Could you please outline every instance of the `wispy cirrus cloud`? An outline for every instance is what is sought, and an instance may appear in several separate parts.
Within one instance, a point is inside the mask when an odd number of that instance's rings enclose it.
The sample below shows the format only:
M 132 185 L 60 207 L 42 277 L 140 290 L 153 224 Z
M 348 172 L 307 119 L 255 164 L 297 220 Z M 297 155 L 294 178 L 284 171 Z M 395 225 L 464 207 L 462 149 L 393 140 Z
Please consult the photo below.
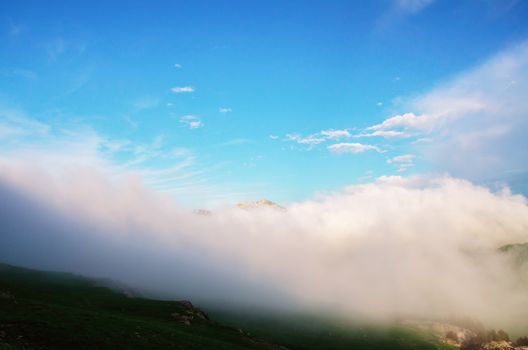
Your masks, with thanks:
M 8 33 L 10 36 L 15 37 L 16 37 L 22 34 L 28 30 L 27 26 L 23 24 L 18 23 L 14 23 L 14 22 L 10 20 L 9 22 Z
M 219 110 L 220 113 L 228 113 L 232 112 L 232 109 L 228 107 L 220 107 Z
M 388 6 L 386 10 L 382 13 L 375 26 L 375 30 L 383 32 L 404 21 L 409 17 L 418 15 L 433 4 L 436 0 L 395 0 L 387 2 Z
M 401 11 L 406 13 L 413 14 L 417 13 L 423 10 L 427 7 L 431 5 L 435 0 L 397 0 L 396 3 L 397 8 Z
M 193 92 L 195 91 L 194 87 L 190 86 L 182 86 L 178 87 L 175 87 L 171 88 L 171 92 L 176 93 L 188 93 Z
M 29 80 L 35 80 L 39 79 L 37 73 L 31 70 L 22 68 L 7 68 L 5 69 L 1 69 L 0 71 L 0 75 L 7 77 L 20 77 Z
M 387 164 L 392 164 L 398 166 L 398 170 L 396 170 L 400 173 L 407 171 L 408 169 L 409 168 L 414 166 L 414 160 L 417 156 L 413 154 L 405 154 L 403 155 L 399 155 L 387 160 Z
M 68 44 L 62 37 L 58 37 L 56 38 L 48 41 L 44 43 L 44 49 L 47 53 L 48 57 L 51 61 L 55 61 L 57 59 L 66 52 L 67 49 L 69 45 Z
M 328 139 L 332 139 L 349 138 L 351 135 L 347 129 L 342 130 L 328 129 L 329 130 L 324 130 L 320 132 L 320 134 Z
M 370 137 L 381 137 L 390 139 L 397 138 L 407 138 L 412 136 L 412 134 L 408 132 L 404 131 L 392 130 L 376 130 L 372 132 L 367 132 L 355 135 L 354 136 L 355 138 Z
M 406 154 L 404 155 L 396 156 L 386 161 L 389 164 L 399 163 L 397 164 L 405 163 L 412 163 L 416 155 L 412 154 Z
M 314 146 L 325 142 L 329 140 L 335 140 L 343 138 L 348 138 L 352 136 L 349 131 L 345 129 L 340 130 L 332 129 L 327 129 L 307 136 L 303 136 L 297 133 L 287 134 L 285 139 L 288 141 L 293 141 L 299 144 L 303 145 L 307 145 Z
M 148 109 L 157 107 L 160 103 L 160 99 L 156 97 L 150 96 L 146 96 L 139 98 L 132 103 L 133 107 L 140 110 L 144 109 Z
M 6 106 L 0 106 L 0 139 L 4 139 L 27 136 L 28 137 L 37 137 L 45 135 L 49 133 L 50 129 L 49 125 L 33 118 L 28 117 L 24 112 L 17 109 Z
M 304 137 L 299 134 L 293 133 L 295 134 L 287 134 L 286 136 L 286 140 L 295 142 L 302 145 L 311 145 L 311 146 L 319 144 L 324 142 L 328 139 L 317 134 L 315 134 Z
M 356 154 L 361 153 L 372 150 L 381 154 L 382 150 L 376 146 L 367 144 L 355 143 L 337 143 L 327 147 L 329 151 L 335 154 L 342 154 L 349 153 Z
M 255 142 L 251 139 L 245 138 L 236 138 L 222 143 L 219 145 L 224 146 L 235 146 L 247 144 Z
M 186 115 L 179 118 L 180 123 L 184 124 L 185 125 L 190 129 L 195 129 L 200 128 L 204 126 L 204 124 L 198 116 L 192 115 Z

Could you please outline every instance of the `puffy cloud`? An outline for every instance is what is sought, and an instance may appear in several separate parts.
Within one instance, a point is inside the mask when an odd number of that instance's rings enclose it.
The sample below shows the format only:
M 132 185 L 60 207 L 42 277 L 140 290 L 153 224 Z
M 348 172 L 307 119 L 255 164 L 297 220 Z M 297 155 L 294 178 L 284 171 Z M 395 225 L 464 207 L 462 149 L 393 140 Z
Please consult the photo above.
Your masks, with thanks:
M 412 163 L 414 159 L 416 156 L 413 154 L 404 154 L 406 155 L 402 155 L 394 157 L 388 160 L 387 161 L 388 164 L 399 163 Z
M 528 158 L 525 151 L 528 147 L 528 140 L 525 136 L 528 132 L 528 62 L 528 43 L 525 42 L 492 58 L 478 67 L 457 77 L 451 81 L 412 101 L 409 107 L 428 115 L 436 115 L 443 119 L 432 134 L 434 141 L 423 146 L 422 153 L 439 169 L 460 176 L 480 181 L 516 181 L 521 187 L 528 191 Z M 515 180 L 512 176 L 512 171 L 516 172 Z
M 350 137 L 351 135 L 348 130 L 338 130 L 330 129 L 328 130 L 324 130 L 320 132 L 320 134 L 329 139 L 333 139 L 346 138 Z
M 388 318 L 401 316 L 432 317 L 463 315 L 478 318 L 491 327 L 525 330 L 528 325 L 528 290 L 497 250 L 502 244 L 528 241 L 528 203 L 526 198 L 505 191 L 497 192 L 449 177 L 383 177 L 372 183 L 351 186 L 339 192 L 289 205 L 286 211 L 266 210 L 243 211 L 235 208 L 216 209 L 209 217 L 198 216 L 179 206 L 170 197 L 149 191 L 133 176 L 121 177 L 118 181 L 107 176 L 97 168 L 84 166 L 78 161 L 64 163 L 60 168 L 49 168 L 49 163 L 2 157 L 0 164 L 0 258 L 9 263 L 117 279 L 138 288 L 160 293 L 169 298 L 188 298 L 199 303 L 233 303 L 240 305 L 255 305 L 340 313 L 348 317 Z
M 338 143 L 326 147 L 333 153 L 339 154 L 348 153 L 352 153 L 356 154 L 358 153 L 362 153 L 366 151 L 373 150 L 377 152 L 383 152 L 377 147 L 372 145 L 357 143 Z
M 492 57 L 480 65 L 457 76 L 428 92 L 403 101 L 400 108 L 411 112 L 394 115 L 375 125 L 368 127 L 362 136 L 373 135 L 377 132 L 403 133 L 420 139 L 412 143 L 412 152 L 418 153 L 437 171 L 445 171 L 456 176 L 480 182 L 507 182 L 514 185 L 517 190 L 528 191 L 528 159 L 524 150 L 528 149 L 528 140 L 525 136 L 528 132 L 528 71 L 528 42 L 524 42 Z
M 406 113 L 402 115 L 396 115 L 385 120 L 381 123 L 372 126 L 367 128 L 366 130 L 387 131 L 387 130 L 398 133 L 397 131 L 389 130 L 395 128 L 414 129 L 430 129 L 434 124 L 434 120 L 430 117 L 425 115 L 417 116 L 413 113 Z

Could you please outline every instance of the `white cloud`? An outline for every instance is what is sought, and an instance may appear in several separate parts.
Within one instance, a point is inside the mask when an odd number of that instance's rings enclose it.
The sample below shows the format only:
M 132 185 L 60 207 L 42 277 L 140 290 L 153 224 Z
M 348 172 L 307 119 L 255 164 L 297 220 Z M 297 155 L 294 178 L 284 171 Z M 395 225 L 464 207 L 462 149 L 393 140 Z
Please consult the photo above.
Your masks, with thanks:
M 414 152 L 421 152 L 437 171 L 446 171 L 457 176 L 479 181 L 515 181 L 519 189 L 528 191 L 528 158 L 525 153 L 528 148 L 528 98 L 528 42 L 524 42 L 494 56 L 480 65 L 457 76 L 427 93 L 418 96 L 404 102 L 402 108 L 413 112 L 395 116 L 369 128 L 369 130 L 405 130 L 414 131 L 423 141 L 434 139 L 434 142 L 416 142 Z M 514 180 L 511 174 L 512 168 L 517 170 Z
M 393 130 L 376 130 L 376 131 L 364 133 L 356 135 L 353 136 L 357 138 L 366 137 L 374 137 L 395 138 L 407 138 L 412 136 L 409 132 Z
M 304 145 L 314 146 L 325 142 L 329 140 L 336 140 L 342 138 L 347 138 L 351 136 L 348 130 L 345 129 L 341 130 L 329 129 L 327 130 L 323 130 L 317 133 L 309 135 L 305 137 L 301 135 L 296 133 L 288 134 L 286 136 L 286 140 L 295 142 L 299 144 Z
M 378 147 L 372 145 L 357 143 L 338 143 L 326 147 L 333 153 L 339 154 L 348 153 L 354 153 L 352 154 L 362 153 L 366 151 L 373 150 L 377 152 L 382 152 Z
M 174 68 L 179 69 L 183 68 L 182 67 L 182 65 L 177 63 L 175 65 L 174 63 Z
M 0 138 L 6 138 L 26 136 L 31 137 L 39 137 L 48 134 L 50 127 L 49 125 L 32 118 L 30 118 L 23 112 L 17 109 L 4 106 L 0 106 Z
M 413 162 L 416 157 L 414 154 L 406 154 L 404 155 L 397 156 L 387 160 L 388 165 L 389 164 L 393 164 L 398 166 L 398 170 L 396 170 L 400 173 L 407 171 L 410 167 L 414 167 L 415 165 Z
M 195 91 L 193 87 L 189 86 L 184 86 L 180 87 L 175 87 L 171 88 L 171 91 L 174 93 L 184 93 L 193 92 Z
M 320 134 L 328 139 L 332 139 L 347 138 L 351 136 L 351 135 L 348 130 L 341 130 L 327 129 L 329 130 L 324 130 L 320 132 Z
M 286 137 L 287 140 L 297 142 L 298 144 L 307 145 L 312 145 L 310 146 L 316 145 L 322 143 L 326 141 L 326 137 L 322 137 L 317 134 L 310 135 L 306 137 L 304 137 L 298 134 L 287 134 Z
M 269 138 L 273 140 L 275 140 L 279 139 L 279 136 L 275 135 L 269 135 Z
M 484 187 L 448 177 L 384 177 L 367 184 L 351 186 L 341 191 L 287 206 L 287 211 L 261 210 L 218 209 L 209 217 L 196 216 L 164 195 L 147 190 L 133 175 L 112 181 L 96 169 L 70 162 L 56 168 L 30 158 L 25 159 L 0 157 L 0 196 L 5 204 L 0 211 L 1 227 L 11 227 L 0 234 L 0 255 L 9 263 L 116 279 L 136 288 L 163 293 L 168 297 L 190 299 L 199 303 L 231 302 L 243 306 L 249 305 L 273 308 L 285 307 L 350 317 L 360 315 L 373 319 L 390 319 L 402 317 L 434 318 L 466 316 L 481 320 L 487 327 L 524 331 L 528 325 L 528 288 L 496 249 L 502 244 L 528 241 L 528 199 L 504 191 L 495 193 Z M 37 255 L 34 243 L 39 242 Z
M 433 125 L 434 120 L 429 116 L 423 115 L 418 116 L 413 113 L 407 113 L 400 115 L 396 115 L 385 120 L 381 123 L 369 127 L 365 130 L 388 130 L 397 128 L 410 129 L 417 129 L 419 130 L 430 129 Z
M 204 125 L 200 118 L 196 116 L 192 115 L 187 115 L 180 117 L 179 122 L 189 127 L 189 129 L 196 129 L 204 126 Z
M 412 154 L 404 154 L 406 155 L 402 155 L 394 157 L 388 160 L 387 161 L 388 164 L 399 163 L 408 163 L 406 164 L 412 163 L 416 155 Z
M 232 112 L 232 109 L 227 107 L 220 107 L 219 110 L 220 113 L 227 113 Z

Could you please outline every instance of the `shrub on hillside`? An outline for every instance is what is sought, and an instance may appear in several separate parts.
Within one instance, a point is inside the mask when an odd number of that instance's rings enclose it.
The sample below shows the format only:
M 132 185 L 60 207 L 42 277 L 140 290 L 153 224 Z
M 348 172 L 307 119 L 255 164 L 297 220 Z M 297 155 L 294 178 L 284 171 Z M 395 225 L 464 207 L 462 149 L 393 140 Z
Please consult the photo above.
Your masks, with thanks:
M 528 336 L 524 336 L 526 337 L 522 337 L 518 338 L 516 342 L 515 343 L 516 346 L 528 346 Z
M 496 340 L 503 341 L 510 341 L 510 337 L 509 337 L 508 333 L 501 329 L 497 332 L 498 339 Z
M 482 334 L 478 334 L 465 340 L 463 342 L 460 347 L 461 350 L 478 350 L 482 348 L 482 347 L 486 342 L 485 338 Z
M 458 340 L 458 335 L 453 331 L 448 331 L 446 334 L 446 339 L 453 340 L 451 341 L 458 342 L 459 338 Z

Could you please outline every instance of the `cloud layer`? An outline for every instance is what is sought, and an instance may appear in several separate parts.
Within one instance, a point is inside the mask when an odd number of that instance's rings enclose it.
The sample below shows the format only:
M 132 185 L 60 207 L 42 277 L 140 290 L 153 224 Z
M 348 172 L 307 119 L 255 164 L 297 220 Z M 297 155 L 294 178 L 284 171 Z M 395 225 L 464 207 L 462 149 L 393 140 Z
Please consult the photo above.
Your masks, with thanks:
M 524 187 L 517 189 L 526 190 L 528 181 L 528 158 L 525 153 L 528 148 L 528 140 L 525 136 L 528 131 L 528 103 L 526 99 L 528 92 L 528 43 L 524 42 L 516 46 L 501 52 L 479 66 L 460 75 L 422 95 L 405 100 L 398 108 L 410 111 L 392 116 L 378 124 L 368 127 L 366 132 L 400 133 L 422 139 L 426 138 L 428 142 L 419 142 L 414 144 L 411 151 L 420 153 L 438 171 L 445 171 L 455 176 L 482 182 L 502 181 L 513 183 L 517 180 L 524 183 Z
M 526 198 L 503 191 L 496 193 L 468 182 L 448 177 L 386 177 L 369 184 L 352 186 L 342 191 L 291 205 L 284 211 L 264 210 L 245 211 L 235 208 L 218 209 L 211 217 L 198 216 L 179 206 L 170 198 L 148 190 L 131 174 L 115 179 L 109 178 L 102 169 L 73 162 L 51 169 L 44 163 L 4 158 L 0 161 L 0 256 L 3 261 L 41 268 L 65 270 L 101 277 L 110 277 L 140 288 L 168 296 L 210 303 L 231 303 L 272 308 L 297 308 L 335 312 L 351 317 L 383 318 L 401 316 L 441 317 L 454 314 L 477 317 L 491 326 L 511 329 L 528 326 L 528 288 L 495 249 L 503 244 L 528 241 L 528 208 Z

